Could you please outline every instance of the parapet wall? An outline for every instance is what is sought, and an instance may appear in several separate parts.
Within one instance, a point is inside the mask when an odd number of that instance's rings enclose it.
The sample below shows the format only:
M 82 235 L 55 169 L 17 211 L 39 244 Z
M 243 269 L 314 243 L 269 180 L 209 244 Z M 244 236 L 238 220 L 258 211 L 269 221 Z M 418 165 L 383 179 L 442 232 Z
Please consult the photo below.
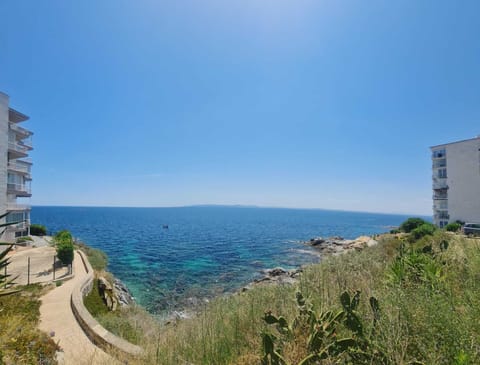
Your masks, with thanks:
M 84 282 L 78 284 L 74 289 L 71 298 L 71 305 L 75 318 L 91 341 L 96 345 L 108 351 L 108 350 L 119 351 L 129 356 L 137 356 L 143 354 L 143 349 L 123 339 L 116 336 L 107 330 L 97 322 L 84 306 L 83 297 L 87 295 L 92 290 L 94 277 L 94 272 L 88 260 L 82 251 L 77 250 L 80 256 L 87 273 L 87 276 Z

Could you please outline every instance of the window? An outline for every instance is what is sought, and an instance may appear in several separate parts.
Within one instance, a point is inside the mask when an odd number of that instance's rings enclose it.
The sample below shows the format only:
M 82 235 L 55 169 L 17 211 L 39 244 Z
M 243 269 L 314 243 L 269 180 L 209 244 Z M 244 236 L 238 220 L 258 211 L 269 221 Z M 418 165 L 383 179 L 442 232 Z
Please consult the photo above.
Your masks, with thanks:
M 432 158 L 442 158 L 446 156 L 446 151 L 443 147 L 443 149 L 435 150 L 432 152 Z
M 438 178 L 447 178 L 447 170 L 446 168 L 442 168 L 438 170 Z

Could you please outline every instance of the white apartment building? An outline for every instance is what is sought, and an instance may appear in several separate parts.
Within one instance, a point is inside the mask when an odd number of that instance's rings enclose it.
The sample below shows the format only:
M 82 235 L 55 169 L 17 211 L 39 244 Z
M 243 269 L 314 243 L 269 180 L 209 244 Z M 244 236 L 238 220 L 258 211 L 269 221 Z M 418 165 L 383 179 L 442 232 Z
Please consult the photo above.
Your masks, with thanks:
M 32 148 L 31 140 L 32 132 L 20 126 L 19 124 L 29 119 L 27 116 L 13 109 L 9 105 L 9 96 L 0 91 L 0 215 L 9 211 L 9 215 L 5 218 L 1 219 L 0 223 L 7 222 L 19 222 L 18 224 L 7 226 L 4 233 L 0 237 L 0 241 L 14 242 L 17 237 L 24 236 L 29 234 L 30 221 L 30 206 L 22 203 L 31 196 L 31 160 L 27 157 Z M 4 229 L 0 229 L 1 234 Z
M 431 147 L 432 154 L 433 204 L 433 213 L 434 223 L 440 227 L 443 227 L 450 222 L 454 222 L 458 220 L 466 222 L 480 223 L 480 136 L 472 139 L 444 144 Z

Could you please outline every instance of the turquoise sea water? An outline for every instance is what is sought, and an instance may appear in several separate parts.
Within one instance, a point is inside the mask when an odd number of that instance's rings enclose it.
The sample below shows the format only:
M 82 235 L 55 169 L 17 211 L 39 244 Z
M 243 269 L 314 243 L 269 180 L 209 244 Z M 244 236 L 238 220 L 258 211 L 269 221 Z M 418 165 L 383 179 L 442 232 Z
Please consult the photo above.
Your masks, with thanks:
M 300 243 L 316 236 L 325 237 L 339 235 L 348 238 L 388 231 L 390 226 L 397 226 L 407 217 L 400 215 L 392 215 L 335 211 L 265 208 L 219 207 L 145 208 L 57 207 L 43 207 L 37 206 L 32 208 L 31 216 L 32 222 L 46 225 L 50 231 L 69 230 L 77 237 L 89 245 L 104 250 L 109 256 L 109 270 L 129 287 L 139 303 L 153 313 L 182 309 L 196 300 L 232 292 L 261 275 L 261 270 L 279 266 L 290 268 L 318 261 L 318 256 L 313 254 L 314 249 Z M 168 223 L 168 230 L 162 227 Z

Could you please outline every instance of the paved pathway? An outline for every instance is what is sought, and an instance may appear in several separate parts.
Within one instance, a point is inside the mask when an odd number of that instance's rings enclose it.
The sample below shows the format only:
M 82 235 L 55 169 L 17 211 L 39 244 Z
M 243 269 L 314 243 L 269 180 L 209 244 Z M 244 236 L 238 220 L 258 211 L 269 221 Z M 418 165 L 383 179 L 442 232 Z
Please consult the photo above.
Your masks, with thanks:
M 63 351 L 63 355 L 59 356 L 59 364 L 68 365 L 109 365 L 117 362 L 102 350 L 94 345 L 85 334 L 77 322 L 73 314 L 70 303 L 72 290 L 78 283 L 83 281 L 86 276 L 86 272 L 79 254 L 75 251 L 75 258 L 73 264 L 74 278 L 65 282 L 60 286 L 49 292 L 41 298 L 42 303 L 40 309 L 40 323 L 39 328 L 48 333 L 54 331 L 55 333 L 53 340 L 58 342 Z

